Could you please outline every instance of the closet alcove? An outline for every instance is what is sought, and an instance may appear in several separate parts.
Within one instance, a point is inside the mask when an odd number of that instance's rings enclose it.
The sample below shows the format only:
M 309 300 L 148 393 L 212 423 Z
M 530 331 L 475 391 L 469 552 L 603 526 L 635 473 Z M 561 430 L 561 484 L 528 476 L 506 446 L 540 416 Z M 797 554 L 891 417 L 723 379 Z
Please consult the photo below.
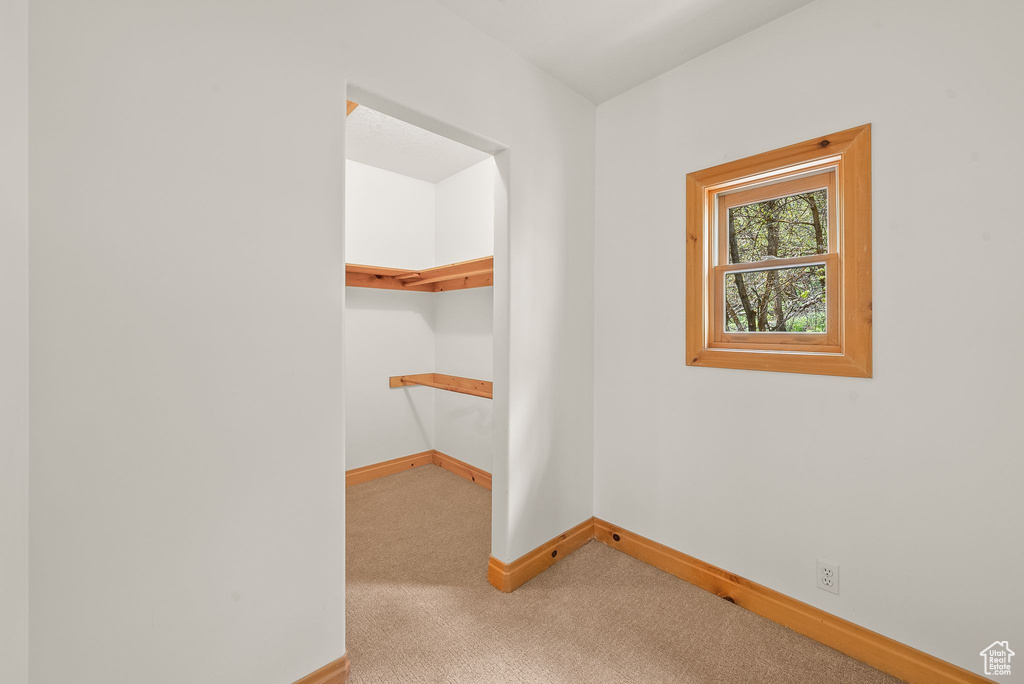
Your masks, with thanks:
M 493 290 L 494 193 L 497 171 L 493 156 L 354 102 L 349 102 L 346 143 L 346 428 L 347 480 L 350 485 L 432 463 L 489 488 L 492 465 Z

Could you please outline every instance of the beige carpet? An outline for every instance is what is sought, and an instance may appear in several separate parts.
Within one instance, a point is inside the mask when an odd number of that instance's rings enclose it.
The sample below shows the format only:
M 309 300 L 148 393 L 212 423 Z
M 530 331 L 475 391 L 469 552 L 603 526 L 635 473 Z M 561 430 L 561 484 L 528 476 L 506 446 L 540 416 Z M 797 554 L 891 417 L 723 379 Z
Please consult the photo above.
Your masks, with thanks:
M 848 684 L 897 681 L 871 668 L 595 541 L 590 543 L 511 594 L 501 594 L 487 583 L 485 575 L 490 546 L 490 495 L 487 490 L 432 465 L 347 488 L 347 646 L 352 665 L 351 683 L 582 684 L 736 683 L 769 682 L 821 684 L 829 682 Z

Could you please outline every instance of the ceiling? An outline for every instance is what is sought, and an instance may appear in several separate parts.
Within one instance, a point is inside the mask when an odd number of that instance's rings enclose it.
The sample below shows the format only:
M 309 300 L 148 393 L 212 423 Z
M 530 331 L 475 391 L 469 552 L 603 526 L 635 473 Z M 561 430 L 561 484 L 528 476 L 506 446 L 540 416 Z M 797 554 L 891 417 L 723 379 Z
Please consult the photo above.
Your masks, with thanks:
M 346 136 L 346 157 L 351 160 L 430 182 L 436 183 L 491 156 L 486 153 L 361 105 L 347 116 Z
M 594 102 L 598 104 L 806 4 L 812 0 L 438 0 L 441 4 Z

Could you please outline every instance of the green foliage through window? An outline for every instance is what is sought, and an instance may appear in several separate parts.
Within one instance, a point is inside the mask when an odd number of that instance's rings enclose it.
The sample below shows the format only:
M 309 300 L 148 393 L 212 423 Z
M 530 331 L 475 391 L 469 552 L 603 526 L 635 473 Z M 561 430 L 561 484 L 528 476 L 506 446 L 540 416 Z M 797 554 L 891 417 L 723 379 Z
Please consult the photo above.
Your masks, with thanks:
M 824 333 L 826 329 L 826 289 L 824 264 L 726 274 L 726 332 L 801 332 Z M 828 253 L 828 205 L 827 190 L 821 189 L 729 208 L 728 213 L 728 235 L 729 263 L 769 262 L 773 260 Z
M 795 267 L 739 273 L 727 273 L 725 285 L 726 332 L 796 332 L 825 333 L 827 316 L 825 279 L 826 267 L 822 263 Z
M 770 258 L 791 258 L 826 253 L 828 249 L 828 223 L 827 190 L 822 189 L 775 199 L 767 200 L 730 208 L 728 213 L 729 231 L 729 263 L 745 263 L 759 261 Z

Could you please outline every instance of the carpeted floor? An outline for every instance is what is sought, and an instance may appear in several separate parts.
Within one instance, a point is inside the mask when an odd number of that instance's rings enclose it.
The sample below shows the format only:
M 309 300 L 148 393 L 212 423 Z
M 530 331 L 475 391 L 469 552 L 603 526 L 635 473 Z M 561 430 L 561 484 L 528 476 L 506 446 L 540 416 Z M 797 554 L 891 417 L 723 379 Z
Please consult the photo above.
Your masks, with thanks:
M 490 492 L 436 466 L 426 466 L 347 489 L 347 643 L 354 684 L 513 684 L 579 683 L 583 684 L 740 683 L 768 682 L 822 684 L 829 682 L 849 684 L 897 681 L 871 668 L 595 541 L 590 543 L 511 594 L 501 594 L 485 580 L 490 544 Z

